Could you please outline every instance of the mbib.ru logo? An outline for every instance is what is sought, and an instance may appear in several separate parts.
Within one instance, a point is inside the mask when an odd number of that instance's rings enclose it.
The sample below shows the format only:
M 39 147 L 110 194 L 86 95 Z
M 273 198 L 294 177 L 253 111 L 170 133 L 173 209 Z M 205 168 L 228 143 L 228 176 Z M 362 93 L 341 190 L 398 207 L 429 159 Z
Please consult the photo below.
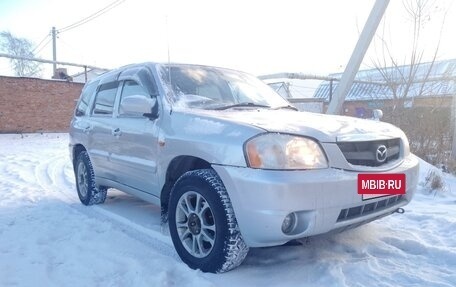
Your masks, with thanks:
M 405 174 L 358 174 L 358 194 L 367 195 L 386 195 L 405 194 L 406 188 L 406 178 Z

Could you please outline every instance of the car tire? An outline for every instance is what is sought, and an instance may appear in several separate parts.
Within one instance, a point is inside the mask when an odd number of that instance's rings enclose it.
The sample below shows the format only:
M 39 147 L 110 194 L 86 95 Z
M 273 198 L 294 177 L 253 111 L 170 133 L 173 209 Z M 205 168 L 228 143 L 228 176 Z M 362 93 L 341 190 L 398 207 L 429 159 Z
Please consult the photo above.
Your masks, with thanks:
M 211 169 L 201 169 L 187 172 L 178 179 L 171 192 L 169 206 L 169 225 L 171 237 L 176 250 L 183 262 L 193 269 L 199 269 L 205 272 L 220 273 L 228 271 L 240 265 L 248 253 L 249 248 L 245 243 L 240 232 L 229 196 L 221 180 L 215 171 Z
M 80 200 L 84 205 L 88 205 L 99 204 L 104 203 L 107 193 L 107 187 L 96 186 L 95 181 L 94 170 L 87 152 L 83 150 L 78 156 L 74 168 L 76 180 L 76 184 L 78 195 Z

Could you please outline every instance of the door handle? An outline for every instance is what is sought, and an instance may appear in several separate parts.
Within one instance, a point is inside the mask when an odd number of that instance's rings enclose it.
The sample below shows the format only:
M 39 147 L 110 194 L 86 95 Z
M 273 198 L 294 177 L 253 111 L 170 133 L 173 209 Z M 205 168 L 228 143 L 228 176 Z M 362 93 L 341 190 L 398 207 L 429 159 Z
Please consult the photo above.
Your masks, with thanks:
M 121 128 L 117 128 L 112 130 L 112 135 L 115 136 L 120 136 L 122 133 L 120 129 Z
M 93 128 L 91 124 L 85 121 L 81 121 L 76 123 L 76 128 L 80 130 L 82 132 L 88 134 Z
M 92 127 L 90 126 L 86 126 L 88 127 L 83 128 L 83 132 L 87 134 L 89 134 L 92 129 Z

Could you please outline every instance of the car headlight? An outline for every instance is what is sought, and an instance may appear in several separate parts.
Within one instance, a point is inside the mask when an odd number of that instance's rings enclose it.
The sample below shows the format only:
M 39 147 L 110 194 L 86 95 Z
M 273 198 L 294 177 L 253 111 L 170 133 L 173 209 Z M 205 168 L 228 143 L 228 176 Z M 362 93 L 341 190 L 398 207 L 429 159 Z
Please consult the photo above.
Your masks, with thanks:
M 325 155 L 318 143 L 313 140 L 308 138 L 284 134 L 272 133 L 268 133 L 253 138 L 246 142 L 245 147 L 246 160 L 249 167 L 267 169 L 319 169 L 328 167 L 328 163 Z

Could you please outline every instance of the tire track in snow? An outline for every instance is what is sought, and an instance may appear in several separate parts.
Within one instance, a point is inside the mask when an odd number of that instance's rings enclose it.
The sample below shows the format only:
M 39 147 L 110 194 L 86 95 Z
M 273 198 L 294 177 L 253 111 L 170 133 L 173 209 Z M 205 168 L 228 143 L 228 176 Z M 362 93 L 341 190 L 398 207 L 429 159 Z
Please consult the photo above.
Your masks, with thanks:
M 71 207 L 84 214 L 92 218 L 97 218 L 103 221 L 108 219 L 115 223 L 115 226 L 131 237 L 150 246 L 160 253 L 174 258 L 180 260 L 173 247 L 171 239 L 167 236 L 158 231 L 156 231 L 136 223 L 129 219 L 111 211 L 109 206 L 97 205 L 87 207 L 81 204 L 77 195 L 71 162 L 67 154 L 60 152 L 55 155 L 42 162 L 35 167 L 35 176 L 38 183 L 48 194 L 66 203 Z
M 0 205 L 5 206 L 15 206 L 19 204 L 17 199 L 20 199 L 20 202 L 25 203 L 34 203 L 38 201 L 42 198 L 42 194 L 40 193 L 36 183 L 33 166 L 36 162 L 32 160 L 25 154 L 15 155 L 6 154 L 1 153 L 0 156 L 0 182 L 2 183 L 0 189 L 5 191 L 0 193 Z

